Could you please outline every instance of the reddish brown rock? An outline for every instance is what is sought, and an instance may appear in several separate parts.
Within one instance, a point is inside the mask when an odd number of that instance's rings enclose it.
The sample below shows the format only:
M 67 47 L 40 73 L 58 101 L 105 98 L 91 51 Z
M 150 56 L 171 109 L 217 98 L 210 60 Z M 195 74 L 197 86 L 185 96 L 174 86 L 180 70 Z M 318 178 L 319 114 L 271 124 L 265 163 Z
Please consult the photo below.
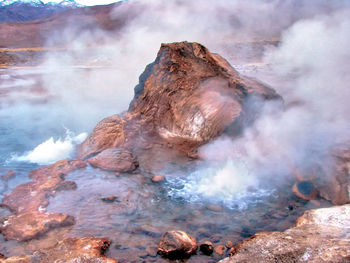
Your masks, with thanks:
M 166 257 L 173 258 L 180 258 L 189 256 L 195 253 L 198 248 L 198 246 L 194 238 L 193 238 L 186 233 L 182 231 L 167 231 L 162 237 L 160 242 L 158 246 L 158 253 Z
M 138 163 L 136 159 L 132 154 L 132 153 L 124 149 L 120 149 L 115 147 L 114 148 L 110 148 L 103 151 L 94 157 L 89 159 L 88 161 L 92 166 L 97 167 L 104 170 L 122 172 L 129 172 L 133 171 L 138 167 Z
M 63 180 L 65 175 L 74 170 L 83 168 L 86 166 L 85 162 L 77 160 L 75 161 L 66 161 L 60 161 L 52 165 L 35 170 L 30 173 L 29 177 L 33 178 L 33 181 L 18 186 L 9 194 L 5 195 L 2 201 L 1 205 L 6 207 L 16 214 L 31 211 L 37 211 L 39 207 L 44 208 L 48 205 L 48 201 L 49 197 L 54 195 L 58 191 L 74 189 L 76 186 L 74 182 L 67 181 Z
M 31 255 L 24 256 L 20 257 L 11 257 L 3 260 L 0 262 L 7 263 L 28 263 L 35 262 L 39 263 L 58 262 L 73 262 L 106 263 L 117 263 L 117 261 L 103 256 L 104 252 L 107 250 L 110 245 L 110 241 L 104 238 L 87 237 L 83 238 L 69 238 L 59 242 L 53 247 L 37 251 Z
M 215 253 L 219 255 L 219 256 L 223 256 L 225 254 L 226 248 L 224 245 L 219 245 L 214 248 Z
M 122 116 L 112 116 L 105 119 L 98 124 L 92 133 L 81 146 L 78 156 L 85 158 L 109 148 L 116 147 L 125 148 L 136 154 L 141 166 L 156 158 L 167 160 L 179 157 L 170 151 L 178 151 L 184 156 L 197 156 L 196 151 L 198 147 L 225 132 L 232 136 L 236 136 L 242 128 L 254 120 L 259 112 L 259 100 L 281 100 L 280 96 L 273 90 L 254 80 L 242 76 L 230 66 L 226 60 L 197 43 L 179 42 L 181 43 L 162 44 L 155 61 L 149 65 L 140 77 L 140 82 L 135 88 L 135 95 L 127 113 Z M 255 107 L 247 108 L 248 102 L 256 102 Z M 161 148 L 167 148 L 166 154 L 161 154 Z M 159 163 L 165 162 L 159 159 Z
M 324 262 L 346 262 L 350 257 L 350 241 L 348 237 L 350 230 L 350 205 L 344 205 L 335 207 L 318 209 L 305 212 L 303 216 L 299 218 L 295 226 L 283 232 L 279 232 L 259 233 L 245 240 L 233 248 L 230 252 L 232 256 L 221 261 L 221 263 L 252 262 L 252 263 L 259 262 L 309 262 L 313 263 Z
M 156 183 L 165 181 L 165 177 L 160 175 L 156 175 L 158 176 L 153 176 L 151 180 L 152 180 L 152 182 Z
M 201 244 L 200 245 L 200 250 L 203 254 L 207 255 L 211 255 L 212 254 L 214 250 L 214 246 L 212 242 L 208 241 L 206 241 Z
M 28 240 L 37 237 L 51 229 L 74 224 L 74 218 L 68 215 L 49 213 L 45 213 L 45 208 L 48 206 L 50 197 L 55 195 L 56 191 L 71 190 L 77 188 L 74 182 L 64 180 L 65 175 L 74 170 L 84 168 L 86 163 L 79 160 L 64 160 L 49 166 L 40 168 L 31 172 L 29 175 L 33 180 L 32 181 L 18 186 L 10 193 L 3 198 L 1 205 L 7 207 L 14 214 L 4 220 L 1 230 L 6 239 L 10 240 L 14 239 L 20 241 Z
M 125 121 L 121 117 L 117 115 L 113 115 L 104 119 L 100 122 L 97 125 L 92 132 L 80 147 L 79 156 L 81 158 L 86 158 L 94 154 L 99 153 L 108 148 L 117 146 L 125 140 L 124 129 L 124 125 Z
M 51 229 L 59 227 L 69 226 L 74 224 L 74 217 L 62 214 L 51 213 L 29 212 L 26 213 L 22 213 L 18 215 L 14 215 L 10 216 L 2 221 L 2 225 L 0 227 L 0 231 L 3 235 L 6 241 L 7 240 L 25 241 L 40 237 L 40 235 L 44 234 Z
M 227 241 L 225 245 L 226 247 L 230 249 L 231 248 L 233 247 L 233 243 L 231 241 Z

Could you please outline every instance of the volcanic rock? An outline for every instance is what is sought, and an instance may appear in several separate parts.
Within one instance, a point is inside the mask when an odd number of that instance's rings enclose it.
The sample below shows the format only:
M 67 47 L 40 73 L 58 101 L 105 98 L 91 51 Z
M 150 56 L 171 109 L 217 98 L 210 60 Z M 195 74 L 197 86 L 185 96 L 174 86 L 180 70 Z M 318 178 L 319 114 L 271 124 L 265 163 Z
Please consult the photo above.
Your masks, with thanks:
M 345 205 L 328 208 L 324 208 L 307 211 L 298 220 L 295 226 L 283 232 L 277 232 L 259 233 L 245 240 L 236 246 L 231 250 L 232 256 L 221 261 L 221 263 L 248 262 L 315 262 L 347 262 L 350 257 L 350 242 L 349 238 L 350 228 L 350 205 Z
M 193 238 L 186 233 L 182 231 L 167 231 L 162 237 L 160 242 L 158 246 L 158 253 L 166 257 L 173 258 L 181 258 L 189 256 L 195 253 L 198 248 L 198 246 L 194 238 Z
M 136 155 L 141 166 L 158 158 L 160 159 L 159 163 L 165 163 L 161 159 L 178 158 L 177 154 L 171 154 L 171 150 L 178 152 L 185 156 L 194 156 L 198 147 L 225 132 L 232 136 L 236 136 L 244 126 L 251 123 L 257 116 L 264 100 L 277 100 L 282 101 L 280 96 L 273 90 L 252 79 L 242 76 L 230 66 L 226 60 L 197 43 L 179 42 L 181 43 L 162 44 L 155 61 L 149 65 L 140 77 L 140 82 L 135 88 L 135 95 L 126 113 L 121 116 L 115 115 L 101 121 L 86 140 L 82 143 L 79 153 L 79 158 L 88 158 L 108 148 L 117 147 L 128 149 Z M 166 154 L 162 153 L 161 148 L 166 148 Z
M 233 247 L 233 243 L 231 241 L 227 241 L 225 245 L 227 248 L 232 248 Z
M 28 212 L 26 213 L 22 213 L 18 215 L 13 215 L 3 220 L 0 230 L 6 240 L 26 241 L 31 239 L 36 238 L 54 228 L 60 227 L 69 226 L 74 224 L 74 218 L 68 215 L 52 213 Z
M 1 206 L 7 207 L 14 214 L 3 220 L 3 224 L 0 229 L 7 240 L 13 239 L 20 241 L 28 240 L 37 237 L 51 229 L 74 224 L 74 218 L 67 215 L 51 213 L 45 213 L 45 208 L 48 206 L 50 197 L 55 195 L 56 191 L 71 190 L 77 188 L 74 182 L 64 180 L 65 175 L 74 170 L 83 168 L 87 165 L 84 161 L 76 160 L 64 160 L 49 166 L 40 168 L 31 172 L 29 175 L 33 180 L 27 183 L 22 184 L 18 186 L 10 193 L 5 196 L 2 201 Z
M 214 248 L 215 253 L 221 256 L 223 256 L 225 254 L 226 248 L 224 245 L 219 245 Z
M 153 176 L 151 180 L 152 180 L 152 182 L 156 183 L 165 181 L 165 177 L 160 175 L 156 175 L 158 176 Z
M 3 260 L 0 262 L 7 263 L 28 263 L 35 262 L 39 263 L 58 262 L 78 262 L 101 263 L 118 263 L 114 260 L 103 256 L 103 255 L 110 245 L 110 241 L 104 238 L 86 237 L 84 238 L 69 238 L 59 242 L 53 247 L 37 251 L 31 255 L 24 256 L 20 257 L 11 257 Z
M 206 241 L 201 244 L 200 245 L 200 250 L 203 254 L 207 255 L 211 255 L 213 253 L 214 249 L 213 243 L 209 241 Z
M 133 171 L 138 167 L 138 163 L 136 159 L 132 154 L 132 153 L 124 149 L 120 149 L 115 147 L 116 148 L 110 148 L 103 151 L 94 157 L 89 159 L 88 162 L 93 166 L 105 170 L 117 172 L 129 172 Z
M 118 146 L 120 143 L 125 141 L 124 127 L 125 121 L 121 117 L 117 115 L 113 115 L 104 119 L 100 122 L 97 125 L 94 129 L 92 133 L 91 133 L 80 147 L 79 158 L 86 158 L 94 154 L 99 153 L 106 149 Z

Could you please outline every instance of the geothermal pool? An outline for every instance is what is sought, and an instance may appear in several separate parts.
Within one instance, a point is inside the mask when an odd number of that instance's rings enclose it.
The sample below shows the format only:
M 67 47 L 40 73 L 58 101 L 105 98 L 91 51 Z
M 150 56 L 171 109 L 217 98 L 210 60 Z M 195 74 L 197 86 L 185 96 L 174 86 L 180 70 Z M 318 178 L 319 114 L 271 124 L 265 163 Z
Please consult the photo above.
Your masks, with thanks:
M 245 176 L 245 167 L 229 163 L 226 171 L 218 169 L 214 170 L 199 161 L 189 161 L 180 165 L 172 163 L 158 174 L 166 176 L 166 182 L 152 183 L 151 175 L 138 170 L 131 174 L 115 174 L 90 167 L 70 173 L 65 179 L 75 181 L 77 185 L 77 190 L 59 192 L 51 200 L 46 212 L 60 212 L 74 216 L 76 221 L 74 226 L 52 230 L 39 239 L 25 242 L 4 241 L 0 235 L 0 253 L 9 256 L 15 256 L 32 253 L 36 250 L 54 245 L 57 241 L 69 237 L 82 237 L 86 236 L 107 237 L 113 242 L 106 255 L 121 262 L 169 262 L 156 254 L 161 234 L 169 230 L 183 230 L 195 238 L 198 242 L 209 240 L 218 245 L 231 241 L 235 244 L 257 232 L 283 230 L 294 224 L 296 219 L 307 209 L 330 205 L 326 202 L 318 204 L 304 201 L 294 196 L 290 190 L 294 180 L 273 180 L 277 175 L 271 175 L 271 179 L 260 182 L 255 182 L 254 186 L 234 193 L 230 192 L 239 176 Z M 102 109 L 96 101 L 90 105 L 90 100 L 85 97 L 81 100 L 68 97 L 78 95 L 80 91 L 75 91 L 64 97 L 45 88 L 45 79 L 56 72 L 46 72 L 39 68 L 0 70 L 0 174 L 5 174 L 11 169 L 17 175 L 7 182 L 1 181 L 0 198 L 11 191 L 18 185 L 29 180 L 27 173 L 50 161 L 27 158 L 23 158 L 39 145 L 46 145 L 45 151 L 52 147 L 50 153 L 56 157 L 74 158 L 74 148 L 85 132 L 89 132 L 100 119 L 114 113 L 113 104 L 117 104 L 118 94 L 109 98 Z M 112 68 L 98 69 L 74 68 L 74 72 L 81 81 L 87 73 L 92 74 L 98 73 L 111 74 Z M 203 256 L 200 252 L 185 262 L 216 262 L 224 256 Z M 101 201 L 102 197 L 116 196 L 113 202 Z M 10 213 L 4 208 L 0 208 L 0 217 L 4 217 Z M 227 171 L 232 171 L 237 174 L 231 178 Z M 58 143 L 59 138 L 64 147 Z

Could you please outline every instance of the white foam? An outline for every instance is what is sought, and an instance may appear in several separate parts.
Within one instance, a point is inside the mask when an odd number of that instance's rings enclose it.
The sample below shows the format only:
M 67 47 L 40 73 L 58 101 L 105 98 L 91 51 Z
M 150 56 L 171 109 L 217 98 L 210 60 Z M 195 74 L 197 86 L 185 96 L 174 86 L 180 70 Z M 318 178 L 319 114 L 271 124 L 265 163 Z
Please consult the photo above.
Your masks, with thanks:
M 67 130 L 65 139 L 60 138 L 56 140 L 52 137 L 37 146 L 32 150 L 20 156 L 13 156 L 12 159 L 14 161 L 20 161 L 34 163 L 38 164 L 43 165 L 51 164 L 63 159 L 71 158 L 74 152 L 75 146 L 83 142 L 87 136 L 87 133 L 81 133 L 76 136 L 71 132 Z
M 259 187 L 257 178 L 250 172 L 245 162 L 241 160 L 228 159 L 226 162 L 219 166 L 219 164 L 198 170 L 190 174 L 188 177 L 181 180 L 177 179 L 169 180 L 170 184 L 175 184 L 170 191 L 170 196 L 177 197 L 181 197 L 190 202 L 198 202 L 207 201 L 211 203 L 220 203 L 230 208 L 246 209 L 249 205 L 253 205 L 262 201 L 264 197 L 271 195 L 273 191 Z M 183 186 L 178 187 L 179 183 Z

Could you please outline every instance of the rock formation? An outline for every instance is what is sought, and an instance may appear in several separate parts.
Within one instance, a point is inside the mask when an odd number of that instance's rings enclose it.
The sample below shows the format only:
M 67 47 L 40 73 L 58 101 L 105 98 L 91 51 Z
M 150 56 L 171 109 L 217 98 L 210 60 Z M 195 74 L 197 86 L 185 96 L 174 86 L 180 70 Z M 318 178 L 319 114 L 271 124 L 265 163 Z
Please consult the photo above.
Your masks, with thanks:
M 316 262 L 347 262 L 350 258 L 350 242 L 349 238 L 350 228 L 350 205 L 344 205 L 335 207 L 312 210 L 305 212 L 303 216 L 298 219 L 296 226 L 283 232 L 259 233 L 245 240 L 236 246 L 231 250 L 232 256 L 221 261 L 221 263 L 252 262 Z
M 123 149 L 115 148 L 110 148 L 103 151 L 94 157 L 89 159 L 88 161 L 92 166 L 100 168 L 105 170 L 119 172 L 129 172 L 133 171 L 138 167 L 138 163 L 135 157 L 128 151 Z
M 6 195 L 3 199 L 1 205 L 8 208 L 14 214 L 6 218 L 2 219 L 0 230 L 6 240 L 11 240 L 24 241 L 36 238 L 53 228 L 66 226 L 74 224 L 74 218 L 68 215 L 53 213 L 45 213 L 45 209 L 48 205 L 50 196 L 54 196 L 57 191 L 75 189 L 76 185 L 73 181 L 64 181 L 64 176 L 73 170 L 83 168 L 86 166 L 85 162 L 77 160 L 75 161 L 60 161 L 55 164 L 32 171 L 29 175 L 33 181 L 17 186 L 11 193 Z
M 1 262 L 6 263 L 28 263 L 35 262 L 39 263 L 58 262 L 78 262 L 101 263 L 117 263 L 117 261 L 103 256 L 103 253 L 107 250 L 110 245 L 109 239 L 102 238 L 88 237 L 83 238 L 69 238 L 59 242 L 53 247 L 37 251 L 31 255 L 16 257 L 11 257 L 6 259 L 2 259 Z
M 162 237 L 160 242 L 158 246 L 158 253 L 159 253 L 164 256 L 171 258 L 180 258 L 188 256 L 197 252 L 198 246 L 195 239 L 190 236 L 186 233 L 182 231 L 167 231 Z
M 194 157 L 198 147 L 225 132 L 233 136 L 237 135 L 245 125 L 254 120 L 259 111 L 259 100 L 281 100 L 280 96 L 273 90 L 252 79 L 242 76 L 230 66 L 228 62 L 218 55 L 211 53 L 204 47 L 197 43 L 179 42 L 181 43 L 162 44 L 155 61 L 149 65 L 140 77 L 140 82 L 135 88 L 135 95 L 129 107 L 128 112 L 121 116 L 116 115 L 106 118 L 99 123 L 80 148 L 79 157 L 85 159 L 95 155 L 109 148 L 117 147 L 127 149 L 137 156 L 142 168 L 148 161 L 155 162 L 155 156 L 150 159 L 147 155 L 153 156 L 152 149 L 156 148 L 158 153 L 162 149 L 173 150 L 178 155 Z M 165 158 L 171 154 L 166 153 L 160 158 Z

